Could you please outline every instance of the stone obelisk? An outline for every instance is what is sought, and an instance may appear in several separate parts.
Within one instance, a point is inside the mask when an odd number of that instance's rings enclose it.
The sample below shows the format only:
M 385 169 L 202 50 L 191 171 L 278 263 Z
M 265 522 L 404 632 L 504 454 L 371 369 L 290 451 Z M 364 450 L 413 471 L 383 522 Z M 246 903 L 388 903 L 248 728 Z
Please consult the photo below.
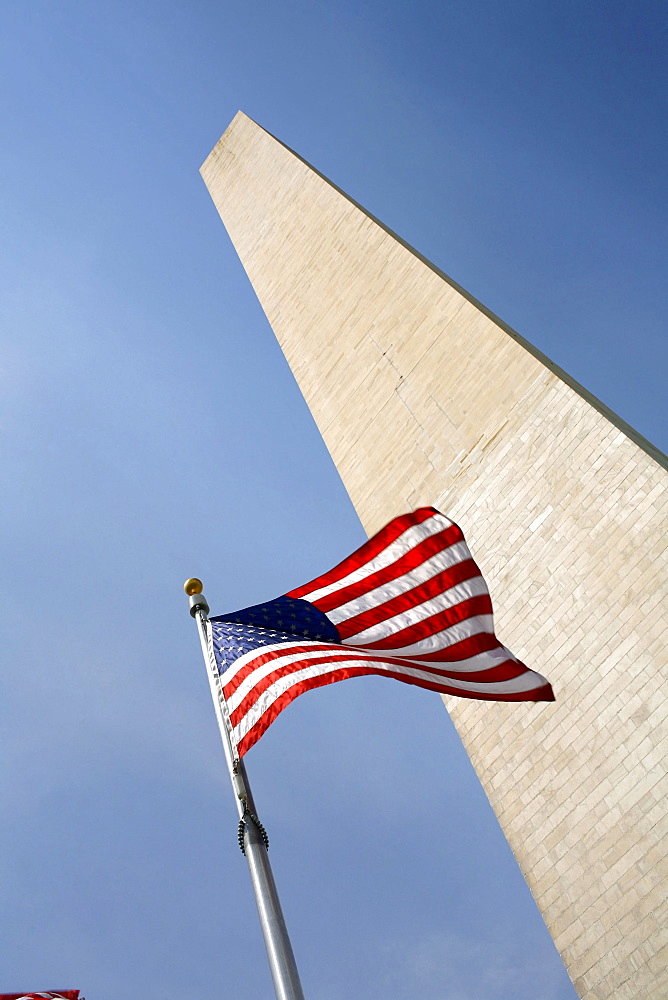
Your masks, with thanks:
M 405 508 L 434 504 L 462 525 L 495 599 L 497 633 L 523 660 L 552 680 L 557 700 L 553 705 L 513 705 L 446 698 L 447 706 L 582 1000 L 657 1000 L 668 995 L 665 882 L 667 845 L 665 768 L 668 703 L 665 696 L 668 500 L 666 458 L 554 364 L 277 139 L 239 112 L 204 164 L 201 173 L 365 527 L 372 533 Z

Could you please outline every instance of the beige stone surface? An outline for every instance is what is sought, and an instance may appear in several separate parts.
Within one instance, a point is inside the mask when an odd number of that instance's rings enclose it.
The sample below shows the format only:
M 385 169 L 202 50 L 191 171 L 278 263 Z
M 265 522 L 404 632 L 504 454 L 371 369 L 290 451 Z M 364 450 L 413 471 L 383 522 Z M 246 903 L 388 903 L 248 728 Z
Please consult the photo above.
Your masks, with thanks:
M 495 599 L 497 634 L 524 660 L 553 681 L 555 704 L 508 705 L 447 698 L 448 708 L 582 1000 L 668 998 L 666 877 L 668 864 L 665 770 L 668 704 L 665 697 L 668 500 L 666 461 L 655 449 L 494 316 L 273 137 L 239 113 L 204 165 L 202 175 L 365 526 L 370 533 L 404 509 L 433 503 L 462 525 Z

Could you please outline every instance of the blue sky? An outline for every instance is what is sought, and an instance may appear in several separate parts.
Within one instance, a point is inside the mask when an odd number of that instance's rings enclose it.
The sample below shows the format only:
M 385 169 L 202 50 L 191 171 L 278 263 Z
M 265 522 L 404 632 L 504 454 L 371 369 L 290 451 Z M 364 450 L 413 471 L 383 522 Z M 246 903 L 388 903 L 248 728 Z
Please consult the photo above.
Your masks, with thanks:
M 668 445 L 665 416 L 666 16 L 664 4 L 649 2 L 306 2 L 142 2 L 131 5 L 34 0 L 5 9 L 0 37 L 2 286 L 0 300 L 3 557 L 0 776 L 0 991 L 80 986 L 89 1000 L 176 1000 L 183 995 L 270 996 L 271 989 L 199 648 L 180 585 L 188 575 L 200 575 L 215 613 L 269 599 L 323 571 L 363 541 L 363 531 L 197 172 L 239 107 L 297 151 L 663 449 Z M 574 993 L 438 696 L 371 678 L 314 692 L 291 705 L 247 758 L 308 1000 L 571 1000 Z

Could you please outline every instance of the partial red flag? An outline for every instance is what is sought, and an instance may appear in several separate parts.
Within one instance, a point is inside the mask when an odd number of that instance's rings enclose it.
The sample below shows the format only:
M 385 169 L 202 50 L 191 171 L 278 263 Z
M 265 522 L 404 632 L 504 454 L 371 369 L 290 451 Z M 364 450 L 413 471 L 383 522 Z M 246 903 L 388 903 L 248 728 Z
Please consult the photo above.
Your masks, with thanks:
M 22 993 L 0 994 L 0 1000 L 84 1000 L 84 998 L 80 998 L 80 990 L 65 990 L 56 992 L 43 992 L 26 994 Z

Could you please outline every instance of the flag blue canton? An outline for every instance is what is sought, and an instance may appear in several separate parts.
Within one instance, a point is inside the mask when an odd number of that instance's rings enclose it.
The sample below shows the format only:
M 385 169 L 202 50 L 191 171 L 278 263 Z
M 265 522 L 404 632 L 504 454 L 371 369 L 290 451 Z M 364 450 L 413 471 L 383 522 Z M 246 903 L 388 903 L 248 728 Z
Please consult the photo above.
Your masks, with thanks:
M 212 635 L 215 657 L 219 672 L 224 673 L 238 659 L 245 654 L 266 646 L 293 641 L 295 637 L 286 633 L 244 625 L 212 620 Z
M 263 646 L 295 641 L 295 637 L 313 641 L 340 643 L 340 637 L 337 629 L 323 613 L 307 601 L 283 596 L 269 602 L 247 608 L 229 615 L 211 617 L 213 643 L 219 671 L 223 672 L 244 654 Z

